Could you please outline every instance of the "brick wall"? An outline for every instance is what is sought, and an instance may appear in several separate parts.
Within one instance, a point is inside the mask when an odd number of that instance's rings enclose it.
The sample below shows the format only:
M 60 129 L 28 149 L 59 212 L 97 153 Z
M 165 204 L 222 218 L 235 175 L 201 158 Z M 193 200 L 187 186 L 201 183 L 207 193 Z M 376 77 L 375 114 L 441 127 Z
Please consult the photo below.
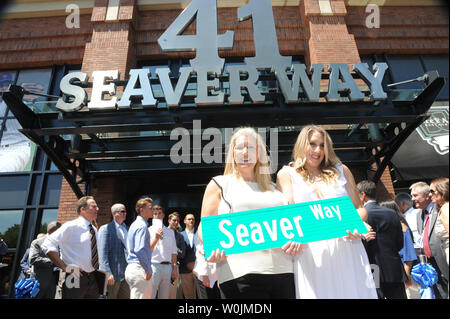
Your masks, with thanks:
M 77 196 L 75 194 L 70 186 L 67 181 L 63 177 L 62 181 L 60 193 L 60 200 L 57 220 L 62 223 L 75 219 L 79 216 L 76 211 L 76 204 L 78 200 Z M 84 186 L 81 190 L 84 191 Z
M 448 26 L 449 20 L 447 7 L 432 7 L 428 6 L 420 7 L 404 7 L 387 6 L 385 7 L 379 7 L 380 17 L 380 28 L 367 28 L 365 24 L 366 18 L 369 14 L 365 12 L 365 7 L 347 7 L 348 13 L 345 18 L 349 32 L 355 36 L 356 43 L 360 54 L 379 54 L 383 53 L 392 54 L 437 54 L 449 52 L 449 31 Z
M 98 227 L 111 221 L 112 217 L 110 209 L 113 204 L 118 203 L 123 203 L 124 198 L 121 197 L 123 193 L 121 190 L 121 179 L 114 177 L 110 177 L 106 178 L 99 178 L 95 180 L 92 186 L 92 190 L 91 194 L 94 198 L 99 208 L 97 219 Z
M 25 68 L 45 66 L 50 66 L 56 64 L 81 64 L 83 57 L 85 44 L 90 40 L 92 32 L 92 24 L 90 20 L 90 14 L 86 15 L 80 15 L 80 28 L 72 28 L 70 29 L 66 27 L 66 16 L 54 17 L 18 19 L 7 19 L 2 21 L 0 27 L 0 69 Z

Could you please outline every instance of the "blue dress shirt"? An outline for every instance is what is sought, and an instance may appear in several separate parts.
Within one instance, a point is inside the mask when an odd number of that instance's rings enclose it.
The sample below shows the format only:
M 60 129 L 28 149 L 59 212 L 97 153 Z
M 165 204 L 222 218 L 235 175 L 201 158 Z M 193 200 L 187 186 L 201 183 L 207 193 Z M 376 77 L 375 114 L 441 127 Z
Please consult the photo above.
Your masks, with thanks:
M 150 235 L 148 231 L 148 224 L 142 216 L 138 215 L 135 221 L 131 225 L 128 231 L 127 240 L 127 263 L 139 263 L 144 269 L 147 275 L 152 274 L 151 263 L 152 254 L 150 246 Z

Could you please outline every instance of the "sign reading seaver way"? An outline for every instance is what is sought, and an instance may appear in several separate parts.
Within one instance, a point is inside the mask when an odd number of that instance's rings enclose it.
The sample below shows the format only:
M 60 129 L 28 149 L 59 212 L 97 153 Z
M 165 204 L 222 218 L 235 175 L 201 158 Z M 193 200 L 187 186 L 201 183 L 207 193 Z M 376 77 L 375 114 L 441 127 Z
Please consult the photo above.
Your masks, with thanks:
M 340 237 L 347 236 L 347 230 L 354 232 L 355 228 L 360 234 L 368 232 L 349 196 L 330 199 L 247 211 L 234 213 L 211 216 L 201 218 L 203 233 L 203 240 L 205 255 L 207 257 L 218 248 L 225 251 L 226 255 L 281 247 L 288 241 L 305 243 Z

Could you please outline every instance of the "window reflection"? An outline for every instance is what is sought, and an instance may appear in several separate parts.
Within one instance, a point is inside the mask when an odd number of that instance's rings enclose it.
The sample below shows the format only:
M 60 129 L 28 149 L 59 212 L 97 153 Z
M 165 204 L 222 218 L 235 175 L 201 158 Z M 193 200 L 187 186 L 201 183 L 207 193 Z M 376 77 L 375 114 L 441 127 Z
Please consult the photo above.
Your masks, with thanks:
M 47 227 L 50 222 L 58 220 L 57 219 L 58 213 L 58 209 L 44 209 L 42 215 L 42 217 L 40 223 L 40 228 L 39 233 L 47 233 Z
M 0 237 L 5 241 L 9 248 L 16 248 L 19 235 L 20 227 L 22 220 L 23 210 L 2 210 L 0 213 Z
M 8 252 L 2 256 L 0 256 L 0 295 L 5 295 L 8 291 L 11 271 L 15 253 L 10 249 L 17 248 L 17 246 L 20 230 L 22 220 L 23 210 L 0 210 L 0 236 L 8 246 Z
M 11 112 L 6 113 L 7 104 L 0 101 L 0 116 L 7 114 L 6 124 L 0 134 L 0 172 L 13 172 L 28 171 L 31 169 L 32 161 L 36 148 L 27 138 L 27 137 L 18 131 L 22 128 L 19 122 L 14 118 L 14 114 Z M 52 73 L 50 67 L 46 69 L 23 70 L 19 72 L 16 84 L 21 86 L 26 90 L 30 92 L 43 93 L 48 93 Z M 0 91 L 6 91 L 9 85 L 14 83 L 15 72 L 8 72 L 0 73 L 1 84 Z M 22 102 L 29 103 L 46 100 L 47 98 L 31 94 L 25 94 Z

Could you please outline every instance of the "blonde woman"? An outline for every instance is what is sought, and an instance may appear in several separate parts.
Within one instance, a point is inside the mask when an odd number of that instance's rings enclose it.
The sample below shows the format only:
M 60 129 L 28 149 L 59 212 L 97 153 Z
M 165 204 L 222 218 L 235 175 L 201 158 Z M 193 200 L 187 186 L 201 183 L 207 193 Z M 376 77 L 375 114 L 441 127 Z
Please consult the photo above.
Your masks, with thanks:
M 358 233 L 349 232 L 347 237 L 326 240 L 304 244 L 300 253 L 295 257 L 294 268 L 296 291 L 296 297 L 301 299 L 346 298 L 377 298 L 377 295 L 367 255 Z M 335 154 L 330 136 L 325 130 L 318 126 L 309 125 L 303 128 L 298 137 L 293 152 L 293 162 L 281 169 L 277 175 L 277 185 L 288 199 L 290 204 L 344 196 L 349 196 L 363 221 L 367 219 L 367 212 L 360 201 L 353 176 L 348 168 L 342 164 Z M 371 231 L 366 238 L 373 239 L 375 234 Z
M 268 158 L 266 148 L 259 134 L 252 128 L 240 128 L 232 136 L 228 151 L 224 175 L 214 177 L 207 186 L 205 191 L 202 205 L 201 216 L 210 216 L 283 205 L 287 204 L 286 198 L 277 190 L 270 177 Z M 206 261 L 217 263 L 216 271 L 222 298 L 244 298 L 259 299 L 282 298 L 295 298 L 293 267 L 292 257 L 288 254 L 295 254 L 300 247 L 299 243 L 288 244 L 283 246 L 287 253 L 278 248 L 225 256 L 223 251 L 216 250 Z M 201 238 L 201 224 L 198 232 Z
M 442 242 L 442 247 L 445 252 L 446 261 L 448 268 L 449 260 L 449 197 L 449 178 L 439 178 L 432 181 L 430 185 L 430 191 L 431 199 L 434 204 L 436 209 L 439 213 L 439 217 L 436 221 L 435 228 L 436 233 Z

